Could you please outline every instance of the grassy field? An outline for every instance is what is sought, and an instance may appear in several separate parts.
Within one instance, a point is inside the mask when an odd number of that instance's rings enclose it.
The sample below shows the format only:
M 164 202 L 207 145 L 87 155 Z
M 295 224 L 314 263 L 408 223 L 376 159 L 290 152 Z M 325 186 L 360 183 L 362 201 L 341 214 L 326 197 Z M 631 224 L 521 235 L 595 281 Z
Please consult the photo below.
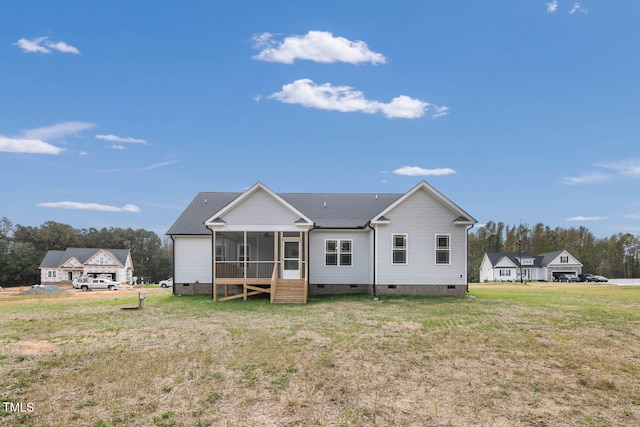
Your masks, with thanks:
M 178 297 L 165 290 L 149 294 L 143 311 L 124 311 L 119 307 L 135 303 L 135 296 L 104 292 L 98 297 L 71 299 L 59 295 L 0 298 L 0 395 L 5 407 L 0 407 L 0 425 L 67 426 L 326 426 L 623 426 L 640 425 L 640 287 L 543 284 L 472 284 L 470 297 L 442 298 L 383 298 L 376 302 L 366 295 L 311 299 L 308 305 L 271 305 L 265 300 L 213 304 L 207 297 Z

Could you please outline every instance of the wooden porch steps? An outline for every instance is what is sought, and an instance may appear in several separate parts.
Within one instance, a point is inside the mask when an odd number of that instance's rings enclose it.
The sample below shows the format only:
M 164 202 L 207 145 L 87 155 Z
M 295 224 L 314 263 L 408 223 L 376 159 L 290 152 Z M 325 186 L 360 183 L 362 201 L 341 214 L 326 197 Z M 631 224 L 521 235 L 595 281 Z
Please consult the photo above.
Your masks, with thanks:
M 302 304 L 306 303 L 306 285 L 304 280 L 288 279 L 277 279 L 275 294 L 273 296 L 273 304 Z

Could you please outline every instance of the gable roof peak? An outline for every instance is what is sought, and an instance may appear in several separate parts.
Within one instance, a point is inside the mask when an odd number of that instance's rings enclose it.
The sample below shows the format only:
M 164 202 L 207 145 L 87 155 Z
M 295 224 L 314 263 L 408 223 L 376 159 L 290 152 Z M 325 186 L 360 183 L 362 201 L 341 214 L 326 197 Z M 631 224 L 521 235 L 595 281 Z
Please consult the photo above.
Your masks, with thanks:
M 371 221 L 375 223 L 380 220 L 380 218 L 388 214 L 394 208 L 399 205 L 419 190 L 423 189 L 439 200 L 446 206 L 458 214 L 458 218 L 453 222 L 460 224 L 467 224 L 471 225 L 477 223 L 477 220 L 470 215 L 457 205 L 424 180 L 422 180 L 406 193 L 393 203 L 377 214 Z
M 284 199 L 260 181 L 259 181 L 243 192 L 204 221 L 205 226 L 223 224 L 218 220 L 222 220 L 223 215 L 229 212 L 253 194 L 260 190 L 265 192 L 292 212 L 300 217 L 305 222 L 309 225 L 313 225 L 313 221 Z

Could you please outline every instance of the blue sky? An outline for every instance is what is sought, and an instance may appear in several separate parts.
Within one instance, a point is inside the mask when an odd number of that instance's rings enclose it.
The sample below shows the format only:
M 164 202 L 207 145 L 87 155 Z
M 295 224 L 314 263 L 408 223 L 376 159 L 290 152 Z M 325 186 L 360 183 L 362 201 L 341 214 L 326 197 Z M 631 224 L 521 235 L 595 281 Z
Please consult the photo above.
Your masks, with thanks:
M 275 1 L 113 1 L 105 2 L 24 0 L 0 6 L 0 168 L 2 191 L 0 215 L 17 224 L 37 226 L 48 220 L 66 223 L 76 228 L 103 227 L 145 228 L 162 235 L 199 191 L 242 191 L 260 180 L 276 192 L 344 192 L 405 193 L 423 178 L 483 223 L 490 220 L 511 225 L 543 223 L 552 227 L 587 226 L 599 238 L 622 232 L 640 233 L 640 105 L 640 25 L 640 3 L 635 0 L 606 1 L 349 1 L 297 2 Z

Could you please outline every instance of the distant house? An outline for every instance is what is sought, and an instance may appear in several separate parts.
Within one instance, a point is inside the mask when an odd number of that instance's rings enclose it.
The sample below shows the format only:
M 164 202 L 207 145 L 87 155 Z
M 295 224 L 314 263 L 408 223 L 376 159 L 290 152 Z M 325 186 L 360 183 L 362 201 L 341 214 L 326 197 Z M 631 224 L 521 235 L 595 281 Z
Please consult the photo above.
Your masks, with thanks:
M 167 232 L 174 242 L 174 294 L 210 293 L 214 300 L 243 298 L 260 293 L 270 294 L 271 302 L 306 302 L 308 294 L 367 292 L 378 294 L 406 294 L 459 295 L 465 293 L 467 285 L 467 231 L 477 221 L 423 180 L 405 194 L 276 193 L 260 182 L 241 193 L 217 192 L 199 193 Z
M 560 274 L 581 274 L 583 264 L 578 261 L 575 257 L 565 250 L 561 250 L 534 256 L 527 252 L 517 253 L 485 253 L 480 268 L 480 273 L 479 277 L 481 282 L 495 281 L 520 281 L 520 271 L 522 271 L 523 279 L 527 281 L 555 281 Z
M 109 277 L 111 280 L 123 283 L 131 283 L 133 276 L 133 264 L 129 250 L 121 249 L 75 248 L 68 248 L 64 250 L 52 250 L 48 251 L 39 268 L 41 272 L 41 283 L 56 283 L 70 281 L 81 276 L 88 276 L 92 277 L 103 276 Z

